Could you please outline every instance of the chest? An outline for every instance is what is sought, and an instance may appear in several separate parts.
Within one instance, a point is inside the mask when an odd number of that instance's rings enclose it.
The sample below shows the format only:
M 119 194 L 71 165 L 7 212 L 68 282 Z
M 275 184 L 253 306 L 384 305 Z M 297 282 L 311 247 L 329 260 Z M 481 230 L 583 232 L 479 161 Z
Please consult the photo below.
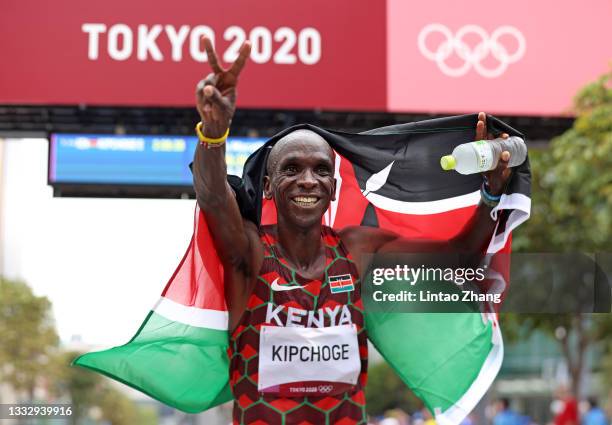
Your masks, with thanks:
M 251 312 L 251 324 L 266 323 L 277 326 L 316 327 L 335 326 L 354 323 L 354 308 L 361 306 L 361 296 L 359 276 L 355 265 L 351 260 L 336 253 L 331 253 L 318 279 L 311 279 L 303 277 L 278 258 L 271 256 L 265 258 L 247 306 L 247 311 Z

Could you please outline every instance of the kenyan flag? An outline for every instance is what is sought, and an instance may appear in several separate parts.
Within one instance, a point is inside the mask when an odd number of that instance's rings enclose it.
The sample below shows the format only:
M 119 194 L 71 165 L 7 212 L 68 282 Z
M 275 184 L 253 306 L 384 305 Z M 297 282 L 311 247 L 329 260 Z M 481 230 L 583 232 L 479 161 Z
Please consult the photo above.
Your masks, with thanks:
M 94 370 L 139 390 L 164 403 L 189 413 L 196 413 L 233 399 L 228 384 L 228 316 L 223 295 L 222 270 L 219 259 L 212 247 L 212 240 L 202 213 L 196 208 L 194 234 L 186 253 L 174 274 L 166 286 L 159 300 L 148 315 L 136 334 L 127 344 L 104 351 L 85 354 L 75 360 L 74 364 Z
M 348 292 L 354 290 L 354 284 L 352 278 L 350 274 L 345 274 L 347 275 L 343 275 L 329 276 L 328 280 L 330 287 L 331 293 L 335 294 L 336 293 Z
M 474 140 L 477 116 L 473 114 L 386 127 L 359 134 L 335 132 L 308 125 L 295 126 L 276 135 L 247 160 L 242 179 L 233 177 L 229 180 L 236 193 L 242 215 L 257 224 L 270 224 L 276 221 L 274 204 L 262 200 L 262 184 L 269 147 L 289 132 L 299 128 L 308 128 L 323 136 L 336 151 L 337 197 L 323 218 L 324 223 L 337 229 L 352 225 L 371 226 L 391 230 L 410 238 L 448 239 L 454 236 L 471 217 L 479 201 L 480 175 L 465 176 L 440 170 L 439 159 L 457 145 Z M 199 412 L 231 399 L 228 385 L 227 332 L 227 314 L 223 298 L 222 270 L 202 213 L 197 210 L 194 236 L 183 260 L 163 292 L 161 299 L 149 315 L 134 338 L 127 345 L 79 357 L 75 364 L 93 369 L 138 389 L 167 404 L 188 412 Z M 495 313 L 472 314 L 410 313 L 377 313 L 365 311 L 369 339 L 403 380 L 435 415 L 438 424 L 458 424 L 474 407 L 492 383 L 502 363 L 503 349 L 501 334 Z M 510 252 L 511 230 L 529 218 L 530 209 L 530 165 L 526 162 L 517 168 L 499 204 L 490 214 L 498 223 L 486 252 L 491 253 Z M 489 130 L 495 133 L 505 132 L 522 137 L 520 133 L 490 115 L 487 119 Z M 506 270 L 501 269 L 496 288 L 506 288 L 509 277 Z M 348 290 L 351 284 L 338 275 L 335 284 L 339 290 Z

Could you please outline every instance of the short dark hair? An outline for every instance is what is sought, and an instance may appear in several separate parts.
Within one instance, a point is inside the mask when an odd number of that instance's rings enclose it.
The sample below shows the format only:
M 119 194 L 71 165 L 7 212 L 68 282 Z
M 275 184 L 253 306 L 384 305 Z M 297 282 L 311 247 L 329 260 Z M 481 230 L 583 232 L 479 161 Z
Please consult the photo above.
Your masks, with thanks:
M 502 405 L 504 409 L 504 410 L 509 408 L 510 406 L 510 400 L 507 398 L 502 398 L 499 400 Z
M 315 141 L 322 141 L 329 146 L 329 145 L 325 139 L 314 131 L 307 129 L 299 129 L 291 132 L 284 136 L 275 143 L 268 156 L 266 166 L 267 175 L 271 177 L 275 167 L 279 160 L 278 153 L 283 145 L 299 140 L 309 139 Z M 333 156 L 333 149 L 330 148 Z

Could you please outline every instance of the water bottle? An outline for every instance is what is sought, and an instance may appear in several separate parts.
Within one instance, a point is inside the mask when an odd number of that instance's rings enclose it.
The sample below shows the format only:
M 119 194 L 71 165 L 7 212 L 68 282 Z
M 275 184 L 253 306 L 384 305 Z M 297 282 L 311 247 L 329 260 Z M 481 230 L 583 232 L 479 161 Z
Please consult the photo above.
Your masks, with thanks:
M 443 156 L 440 161 L 442 169 L 447 170 L 455 170 L 461 174 L 471 174 L 483 172 L 496 168 L 501 154 L 504 150 L 510 153 L 509 167 L 514 167 L 523 163 L 527 155 L 527 148 L 523 139 L 516 136 L 512 136 L 506 139 L 499 138 L 487 141 L 483 140 L 462 144 L 455 147 L 451 155 Z

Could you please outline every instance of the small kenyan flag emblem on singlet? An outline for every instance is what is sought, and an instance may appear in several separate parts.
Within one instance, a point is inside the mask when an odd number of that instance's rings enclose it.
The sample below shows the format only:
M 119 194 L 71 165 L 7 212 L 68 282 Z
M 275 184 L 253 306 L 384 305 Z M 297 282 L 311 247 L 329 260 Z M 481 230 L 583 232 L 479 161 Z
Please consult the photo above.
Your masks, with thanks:
M 346 292 L 354 290 L 354 286 L 351 274 L 345 274 L 343 275 L 329 276 L 328 280 L 332 294 Z

